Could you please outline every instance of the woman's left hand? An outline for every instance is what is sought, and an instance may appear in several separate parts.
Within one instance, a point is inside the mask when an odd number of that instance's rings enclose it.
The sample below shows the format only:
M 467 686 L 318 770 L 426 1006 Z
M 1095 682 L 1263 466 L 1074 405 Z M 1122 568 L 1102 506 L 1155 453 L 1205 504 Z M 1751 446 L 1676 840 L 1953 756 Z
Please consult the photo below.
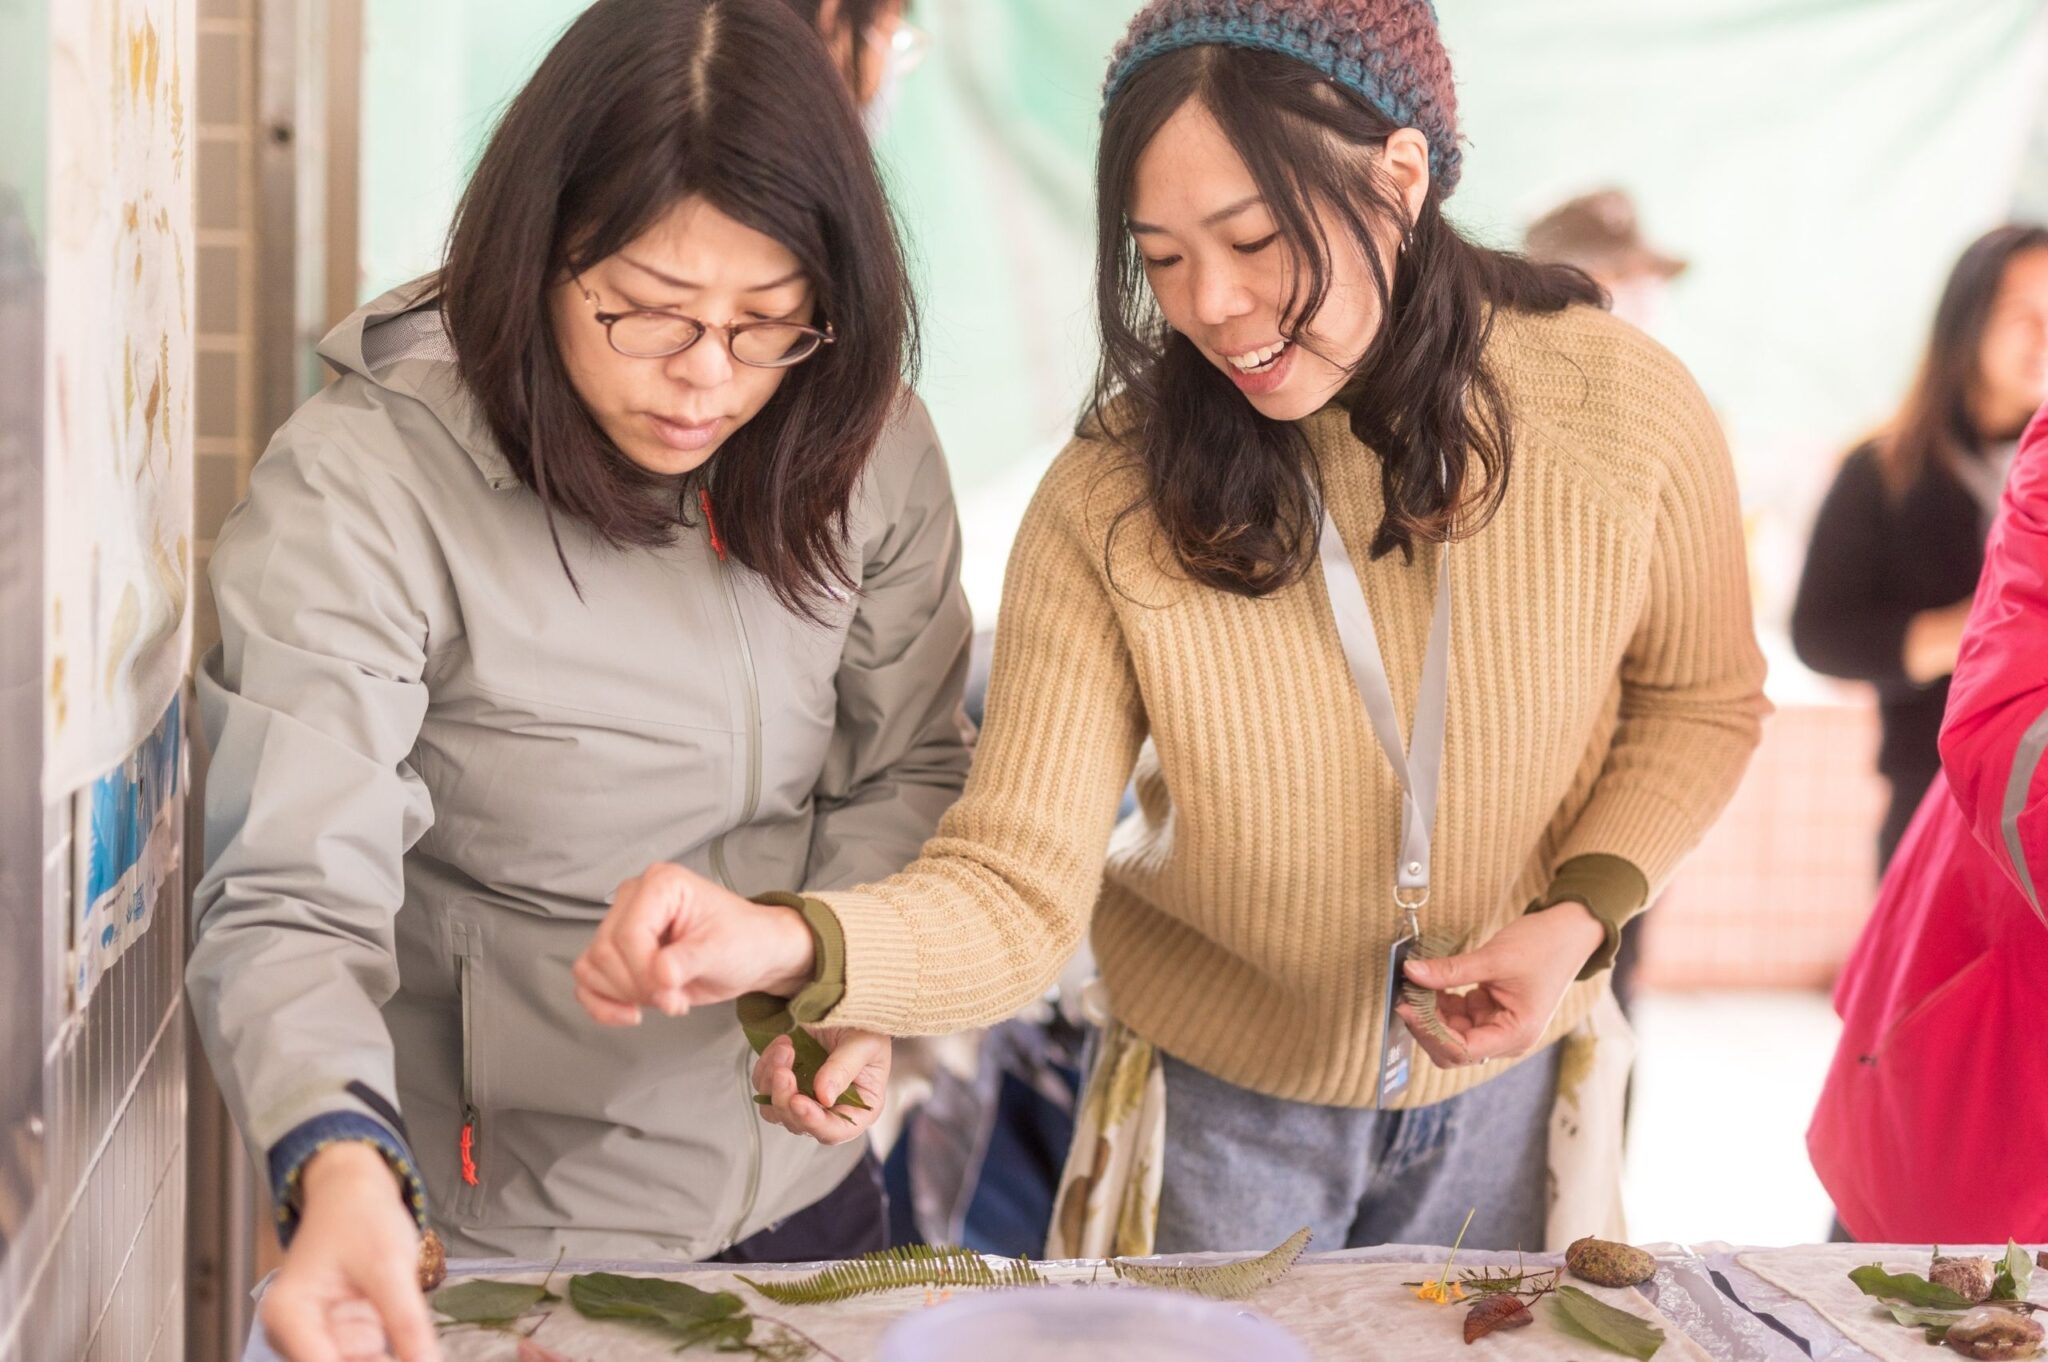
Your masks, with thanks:
M 1521 1056 L 1536 1048 L 1567 989 L 1605 939 L 1605 928 L 1582 904 L 1568 902 L 1517 918 L 1472 952 L 1438 960 L 1409 959 L 1406 969 L 1411 982 L 1437 992 L 1437 1014 L 1456 1042 L 1451 1045 L 1429 1034 L 1411 1007 L 1404 1001 L 1397 1010 L 1433 1062 L 1440 1068 L 1460 1067 L 1496 1058 Z M 1470 986 L 1468 992 L 1446 992 Z
M 863 1134 L 879 1116 L 884 1105 L 893 1049 L 887 1036 L 848 1028 L 807 1028 L 830 1053 L 818 1072 L 814 1094 L 802 1093 L 794 1069 L 795 1047 L 788 1036 L 777 1037 L 759 1056 L 753 1069 L 753 1087 L 771 1100 L 759 1109 L 762 1119 L 830 1146 L 843 1143 Z M 848 1106 L 828 1107 L 825 1101 L 843 1096 L 849 1089 L 856 1090 L 867 1104 L 865 1109 Z

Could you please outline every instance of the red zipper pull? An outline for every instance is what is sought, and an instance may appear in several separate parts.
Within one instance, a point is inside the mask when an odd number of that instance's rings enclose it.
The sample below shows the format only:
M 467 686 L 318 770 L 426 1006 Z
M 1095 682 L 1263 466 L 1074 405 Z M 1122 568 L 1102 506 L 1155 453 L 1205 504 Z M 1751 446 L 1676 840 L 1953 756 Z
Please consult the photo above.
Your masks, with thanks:
M 460 1133 L 461 1175 L 466 1185 L 477 1187 L 479 1180 L 474 1154 L 476 1115 L 474 1109 L 465 1110 L 465 1120 Z
M 717 530 L 708 488 L 700 488 L 700 503 L 704 516 L 711 545 L 720 561 L 725 561 L 727 556 L 726 547 Z

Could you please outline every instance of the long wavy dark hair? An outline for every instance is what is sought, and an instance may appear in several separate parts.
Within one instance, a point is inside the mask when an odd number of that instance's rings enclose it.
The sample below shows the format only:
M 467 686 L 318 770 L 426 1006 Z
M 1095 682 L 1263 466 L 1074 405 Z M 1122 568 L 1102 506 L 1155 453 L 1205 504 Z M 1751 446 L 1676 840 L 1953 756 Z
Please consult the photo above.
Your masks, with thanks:
M 2024 252 L 2048 248 L 2048 226 L 2009 223 L 1983 234 L 1965 250 L 1950 273 L 1938 302 L 1927 349 L 1911 390 L 1891 424 L 1876 440 L 1877 463 L 1889 494 L 1902 499 L 1930 470 L 1955 477 L 1959 460 L 1980 455 L 1988 441 L 2011 436 L 2016 432 L 1979 431 L 1972 409 L 1981 383 L 1980 353 L 1990 318 L 2010 262 Z
M 1471 533 L 1490 517 L 1506 490 L 1514 438 L 1511 406 L 1483 359 L 1496 310 L 1556 311 L 1574 303 L 1604 304 L 1603 293 L 1581 272 L 1475 246 L 1443 219 L 1440 191 L 1432 184 L 1411 226 L 1399 195 L 1365 152 L 1382 146 L 1401 126 L 1296 58 L 1263 51 L 1208 44 L 1148 61 L 1122 86 L 1107 109 L 1097 167 L 1097 296 L 1103 360 L 1080 430 L 1108 438 L 1131 455 L 1146 489 L 1118 522 L 1149 511 L 1185 573 L 1198 583 L 1246 596 L 1263 596 L 1298 580 L 1314 561 L 1321 503 L 1321 480 L 1306 438 L 1295 424 L 1262 417 L 1190 341 L 1167 328 L 1146 281 L 1127 215 L 1139 158 L 1161 126 L 1190 99 L 1208 108 L 1249 169 L 1298 268 L 1280 332 L 1295 340 L 1311 322 L 1331 287 L 1330 252 L 1317 227 L 1318 208 L 1335 217 L 1369 263 L 1384 319 L 1346 390 L 1351 429 L 1380 459 L 1386 511 L 1370 545 L 1372 558 Z M 1377 242 L 1390 234 L 1406 238 L 1398 269 L 1390 280 Z
M 784 605 L 813 617 L 835 587 L 854 588 L 842 549 L 854 492 L 915 364 L 915 313 L 899 239 L 850 96 L 818 36 L 790 6 L 749 0 L 598 0 L 572 24 L 512 103 L 492 136 L 458 209 L 439 283 L 439 299 L 464 378 L 512 468 L 548 511 L 580 518 L 616 547 L 669 543 L 687 514 L 688 499 L 648 496 L 659 481 L 614 447 L 577 397 L 553 335 L 548 293 L 557 282 L 616 253 L 692 194 L 792 251 L 816 293 L 819 314 L 836 328 L 838 342 L 787 373 L 771 400 L 692 477 L 709 488 L 728 553 L 764 578 Z

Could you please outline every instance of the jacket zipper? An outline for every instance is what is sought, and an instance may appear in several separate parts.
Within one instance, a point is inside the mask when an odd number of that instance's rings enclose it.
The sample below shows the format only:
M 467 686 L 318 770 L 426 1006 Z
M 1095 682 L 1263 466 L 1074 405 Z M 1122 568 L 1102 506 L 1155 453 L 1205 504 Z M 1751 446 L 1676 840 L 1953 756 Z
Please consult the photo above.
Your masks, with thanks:
M 739 1067 L 740 1087 L 751 1138 L 749 1166 L 745 1193 L 739 1214 L 727 1235 L 725 1248 L 739 1242 L 741 1234 L 754 1212 L 760 1188 L 763 1159 L 761 1121 L 756 1113 L 751 1078 L 752 1066 L 749 1054 L 741 1053 Z
M 716 526 L 708 490 L 700 490 L 700 500 L 712 549 L 718 559 L 720 579 L 741 664 L 746 728 L 747 770 L 742 809 L 734 826 L 746 826 L 757 812 L 762 771 L 761 722 L 758 679 L 730 562 Z M 750 1138 L 746 1188 L 739 1214 L 726 1237 L 726 1247 L 736 1242 L 754 1212 L 760 1188 L 763 1158 L 761 1123 L 754 1111 L 750 1058 L 743 1050 L 739 1062 L 739 1080 Z M 725 834 L 721 833 L 711 844 L 709 858 L 715 876 L 730 891 L 735 889 L 725 855 Z
M 703 503 L 714 548 L 720 560 L 720 579 L 742 668 L 747 750 L 747 770 L 742 809 L 734 826 L 746 826 L 757 811 L 762 771 L 761 724 L 758 682 L 749 640 L 733 579 L 733 568 L 725 561 L 723 547 L 710 520 L 708 492 Z M 725 887 L 737 891 L 730 875 L 725 855 L 726 834 L 722 833 L 711 844 L 709 856 L 714 874 Z

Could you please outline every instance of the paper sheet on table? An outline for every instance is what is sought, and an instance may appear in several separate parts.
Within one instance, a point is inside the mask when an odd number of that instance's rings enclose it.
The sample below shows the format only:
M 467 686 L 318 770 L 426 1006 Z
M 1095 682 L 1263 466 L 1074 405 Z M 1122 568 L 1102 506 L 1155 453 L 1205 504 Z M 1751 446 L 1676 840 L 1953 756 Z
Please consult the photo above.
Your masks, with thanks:
M 1955 1355 L 1931 1352 L 1920 1329 L 1900 1325 L 1882 1305 L 1862 1293 L 1848 1277 L 1850 1270 L 1876 1261 L 1890 1271 L 1927 1274 L 1930 1250 L 1876 1245 L 1830 1245 L 1747 1251 L 1736 1258 L 1740 1265 L 1812 1307 L 1849 1340 L 1887 1362 L 1928 1362 L 1928 1358 Z M 1995 1258 L 2003 1255 L 2004 1246 L 1968 1248 L 1944 1245 L 1944 1252 L 1957 1256 L 1982 1255 Z M 2038 1288 L 2032 1294 L 2038 1300 L 2044 1293 Z M 2028 1248 L 2030 1257 L 2040 1246 Z
M 1408 1362 L 1419 1357 L 1463 1355 L 1464 1306 L 1435 1306 L 1418 1301 L 1401 1283 L 1426 1278 L 1432 1270 L 1419 1264 L 1306 1263 L 1244 1305 L 1301 1337 L 1319 1362 Z M 776 1306 L 739 1284 L 731 1272 L 699 1270 L 670 1274 L 704 1290 L 737 1290 L 759 1316 L 787 1321 L 848 1362 L 873 1358 L 884 1331 L 898 1317 L 926 1307 L 928 1292 L 906 1290 L 821 1306 Z M 674 1357 L 671 1345 L 631 1327 L 582 1319 L 564 1302 L 535 1333 L 534 1339 L 574 1362 L 666 1362 Z M 1535 1325 L 1491 1335 L 1486 1341 L 1486 1362 L 1560 1362 L 1589 1355 L 1589 1345 L 1554 1328 L 1540 1305 Z M 1580 1284 L 1585 1290 L 1660 1326 L 1668 1337 L 1657 1362 L 1710 1362 L 1709 1355 L 1636 1290 L 1605 1290 Z M 447 1362 L 514 1362 L 518 1342 L 507 1336 L 461 1331 L 444 1336 Z M 1054 1281 L 1086 1282 L 1092 1269 L 1063 1264 L 1044 1269 Z M 748 1271 L 756 1279 L 800 1274 L 774 1270 Z M 523 1274 L 508 1279 L 538 1282 L 541 1274 Z

